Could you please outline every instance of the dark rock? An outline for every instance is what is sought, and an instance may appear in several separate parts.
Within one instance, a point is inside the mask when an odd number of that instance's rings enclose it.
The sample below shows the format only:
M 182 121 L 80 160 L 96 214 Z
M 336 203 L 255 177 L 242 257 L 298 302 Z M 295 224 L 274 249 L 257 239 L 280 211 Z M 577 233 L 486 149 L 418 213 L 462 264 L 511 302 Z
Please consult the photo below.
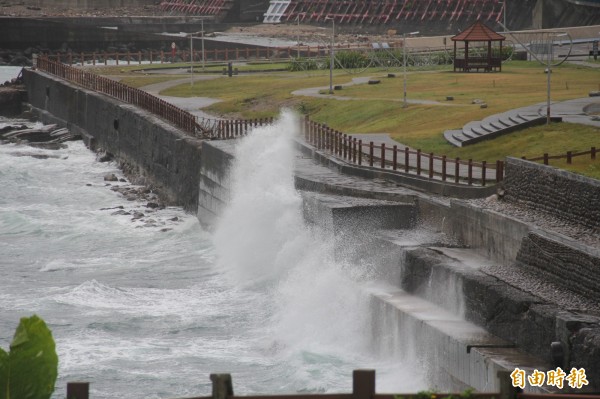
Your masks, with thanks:
M 372 79 L 368 81 L 368 84 L 371 85 L 379 84 L 380 82 L 380 80 L 376 79 Z
M 118 177 L 114 174 L 108 174 L 104 176 L 104 181 L 118 181 Z
M 120 210 L 116 211 L 110 214 L 113 215 L 130 215 L 130 212 L 128 212 L 123 210 Z
M 144 217 L 145 215 L 143 213 L 136 211 L 133 214 L 133 216 L 132 220 L 138 220 Z
M 160 206 L 158 203 L 152 202 L 148 202 L 146 206 L 146 207 L 154 209 L 157 208 L 161 207 Z
M 179 218 L 178 217 L 174 217 L 168 220 L 172 221 L 179 221 Z
M 126 182 L 126 179 L 122 178 L 121 179 L 120 177 L 119 182 Z
M 97 160 L 100 162 L 107 162 L 112 161 L 114 157 L 113 154 L 106 152 L 102 153 L 99 153 L 97 157 Z

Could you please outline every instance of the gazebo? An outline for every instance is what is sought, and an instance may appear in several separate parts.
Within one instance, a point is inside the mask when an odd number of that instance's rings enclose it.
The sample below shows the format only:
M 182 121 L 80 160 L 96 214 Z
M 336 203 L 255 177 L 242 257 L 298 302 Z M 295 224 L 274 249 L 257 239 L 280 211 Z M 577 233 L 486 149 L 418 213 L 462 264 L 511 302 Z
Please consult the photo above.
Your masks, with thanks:
M 502 67 L 502 45 L 505 37 L 493 31 L 480 21 L 477 21 L 467 29 L 457 35 L 452 37 L 451 40 L 454 41 L 454 73 L 458 70 L 464 72 L 469 72 L 482 69 L 484 72 L 501 71 Z M 469 57 L 469 44 L 475 42 L 487 42 L 487 54 L 480 55 Z M 464 58 L 457 58 L 457 42 L 465 42 L 464 54 Z M 500 42 L 500 47 L 499 54 L 493 57 L 492 50 L 492 42 Z

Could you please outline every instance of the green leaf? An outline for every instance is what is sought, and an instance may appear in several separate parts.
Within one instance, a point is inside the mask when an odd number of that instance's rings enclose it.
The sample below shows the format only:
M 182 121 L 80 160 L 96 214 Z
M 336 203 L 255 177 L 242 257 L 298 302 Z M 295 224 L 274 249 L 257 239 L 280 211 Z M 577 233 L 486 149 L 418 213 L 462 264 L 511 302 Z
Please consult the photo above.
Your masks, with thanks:
M 0 399 L 8 399 L 8 386 L 9 364 L 9 356 L 7 352 L 0 348 Z
M 55 349 L 55 344 L 50 331 L 42 319 L 35 315 L 29 318 L 22 318 L 12 341 L 9 354 L 0 350 L 0 399 L 20 398 L 18 399 L 48 399 L 52 394 L 57 376 L 58 360 Z

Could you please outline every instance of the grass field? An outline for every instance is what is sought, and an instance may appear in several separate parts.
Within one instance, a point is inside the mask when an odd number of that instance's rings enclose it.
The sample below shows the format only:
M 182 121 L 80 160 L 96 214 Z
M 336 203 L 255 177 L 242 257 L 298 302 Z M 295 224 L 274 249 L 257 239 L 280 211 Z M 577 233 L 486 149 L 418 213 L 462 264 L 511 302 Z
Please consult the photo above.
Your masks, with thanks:
M 397 77 L 388 77 L 388 71 L 372 69 L 360 75 L 350 75 L 340 70 L 334 71 L 334 85 L 346 84 L 358 76 L 367 76 L 379 79 L 381 83 L 376 85 L 353 85 L 336 91 L 335 95 L 349 99 L 345 101 L 333 99 L 326 95 L 318 97 L 292 95 L 292 91 L 305 88 L 329 86 L 329 71 L 295 72 L 271 72 L 248 74 L 199 82 L 192 87 L 187 83 L 165 90 L 160 94 L 183 97 L 198 96 L 217 98 L 223 100 L 204 110 L 217 114 L 241 118 L 276 117 L 283 107 L 292 108 L 338 130 L 349 133 L 388 133 L 399 142 L 427 152 L 490 162 L 509 156 L 537 157 L 546 152 L 553 155 L 574 151 L 587 150 L 592 146 L 600 147 L 600 129 L 563 123 L 541 126 L 462 148 L 457 148 L 444 141 L 443 132 L 448 129 L 458 129 L 468 122 L 518 107 L 545 102 L 547 93 L 547 75 L 538 63 L 513 61 L 505 65 L 502 73 L 453 73 L 449 68 L 435 71 L 412 71 L 407 75 L 408 99 L 434 101 L 438 103 L 425 105 L 410 104 L 407 108 L 402 108 L 403 80 L 401 71 L 394 71 Z M 551 78 L 551 97 L 553 101 L 584 97 L 590 92 L 600 88 L 600 70 L 572 65 L 564 65 L 554 69 Z M 154 75 L 140 76 L 125 70 L 122 81 L 136 87 L 173 79 L 181 79 L 187 75 Z M 590 165 L 589 160 L 578 159 L 570 169 L 600 178 L 600 167 Z M 485 101 L 489 107 L 484 109 L 472 103 L 475 98 Z M 452 96 L 454 101 L 446 101 L 447 96 Z

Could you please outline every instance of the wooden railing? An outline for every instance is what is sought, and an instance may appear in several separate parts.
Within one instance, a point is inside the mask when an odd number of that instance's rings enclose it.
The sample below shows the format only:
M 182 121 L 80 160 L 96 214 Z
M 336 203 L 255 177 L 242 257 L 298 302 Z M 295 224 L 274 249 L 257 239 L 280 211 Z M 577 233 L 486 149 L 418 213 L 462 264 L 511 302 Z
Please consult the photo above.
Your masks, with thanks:
M 353 370 L 353 393 L 331 394 L 287 394 L 238 396 L 234 394 L 232 378 L 230 374 L 211 374 L 210 378 L 212 382 L 212 396 L 199 396 L 187 399 L 399 399 L 419 399 L 424 397 L 423 393 L 378 394 L 375 388 L 375 370 Z M 468 399 L 517 399 L 518 390 L 511 385 L 510 371 L 498 371 L 500 392 L 489 393 L 469 392 Z M 67 384 L 66 398 L 89 399 L 89 383 L 85 382 Z M 433 393 L 427 392 L 426 399 L 459 399 L 465 396 L 459 393 Z M 548 399 L 557 398 L 562 395 L 533 395 L 521 394 L 520 399 Z M 600 399 L 600 395 L 586 395 L 581 399 Z M 114 397 L 120 397 L 116 393 Z
M 582 151 L 578 152 L 568 151 L 564 154 L 558 155 L 549 155 L 548 153 L 544 153 L 543 156 L 532 158 L 527 158 L 523 155 L 522 159 L 532 161 L 543 161 L 543 165 L 549 165 L 549 160 L 554 159 L 556 160 L 561 159 L 566 159 L 566 164 L 572 164 L 572 159 L 579 156 L 590 155 L 590 160 L 595 160 L 596 158 L 597 151 L 596 147 L 591 147 L 589 151 Z
M 397 145 L 390 147 L 383 143 L 377 145 L 371 141 L 365 144 L 362 140 L 330 128 L 326 125 L 311 121 L 307 118 L 304 123 L 303 132 L 305 141 L 319 150 L 323 150 L 345 161 L 358 166 L 376 167 L 388 171 L 416 175 L 420 177 L 439 180 L 450 183 L 485 186 L 489 183 L 498 183 L 504 179 L 504 161 L 498 161 L 490 166 L 486 161 L 475 162 L 471 159 L 465 161 L 459 158 L 449 159 L 446 155 L 441 156 L 430 153 L 424 153 L 419 149 L 415 151 L 406 147 L 399 149 Z M 487 173 L 491 171 L 493 176 L 491 179 Z
M 96 74 L 51 60 L 46 57 L 40 57 L 37 61 L 37 67 L 41 70 L 71 82 L 88 89 L 103 93 L 146 110 L 166 121 L 170 122 L 185 132 L 195 137 L 207 139 L 222 139 L 239 137 L 246 134 L 251 128 L 272 123 L 272 118 L 245 120 L 223 120 L 198 117 L 178 107 L 142 90 L 128 86 L 124 84 Z

